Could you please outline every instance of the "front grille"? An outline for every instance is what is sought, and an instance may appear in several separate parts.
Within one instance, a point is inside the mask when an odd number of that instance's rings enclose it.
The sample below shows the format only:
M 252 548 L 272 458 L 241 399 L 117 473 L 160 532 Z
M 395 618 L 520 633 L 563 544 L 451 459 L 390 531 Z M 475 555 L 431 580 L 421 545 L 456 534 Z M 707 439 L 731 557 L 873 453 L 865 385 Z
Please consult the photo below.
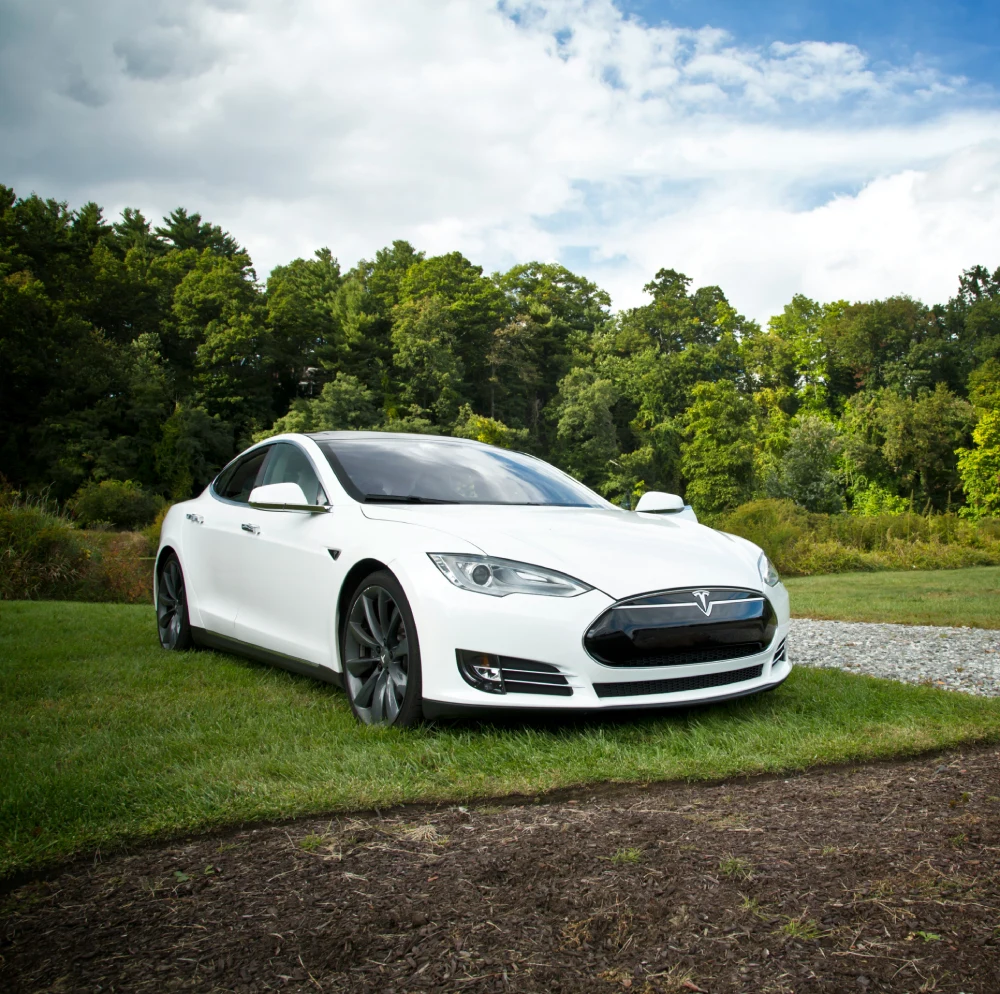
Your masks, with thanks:
M 758 643 L 748 643 L 690 652 L 675 653 L 661 656 L 648 656 L 628 665 L 656 666 L 679 665 L 723 661 L 752 655 L 761 651 Z
M 736 659 L 761 653 L 772 643 L 777 627 L 777 619 L 771 602 L 759 591 L 735 588 L 687 588 L 646 594 L 618 602 L 604 612 L 585 634 L 584 645 L 590 655 L 604 665 L 619 667 L 671 666 Z
M 763 665 L 759 665 L 738 670 L 686 677 L 655 680 L 611 683 L 594 683 L 595 694 L 600 698 L 637 696 L 669 693 L 710 688 L 743 682 L 758 678 L 762 675 Z
M 522 693 L 545 694 L 561 696 L 572 696 L 572 690 L 565 678 L 555 666 L 539 662 L 511 657 L 499 656 L 500 669 L 503 677 L 503 687 L 507 693 Z

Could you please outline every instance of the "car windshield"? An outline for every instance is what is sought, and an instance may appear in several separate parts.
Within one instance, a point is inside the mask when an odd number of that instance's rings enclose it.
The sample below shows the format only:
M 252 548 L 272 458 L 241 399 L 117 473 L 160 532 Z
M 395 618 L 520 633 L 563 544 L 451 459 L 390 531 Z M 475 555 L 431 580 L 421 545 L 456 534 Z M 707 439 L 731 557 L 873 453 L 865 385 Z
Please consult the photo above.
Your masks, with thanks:
M 598 496 L 565 474 L 542 461 L 523 454 L 486 446 L 422 438 L 365 438 L 315 439 L 342 483 L 355 500 L 370 502 L 530 505 L 590 507 L 608 506 Z

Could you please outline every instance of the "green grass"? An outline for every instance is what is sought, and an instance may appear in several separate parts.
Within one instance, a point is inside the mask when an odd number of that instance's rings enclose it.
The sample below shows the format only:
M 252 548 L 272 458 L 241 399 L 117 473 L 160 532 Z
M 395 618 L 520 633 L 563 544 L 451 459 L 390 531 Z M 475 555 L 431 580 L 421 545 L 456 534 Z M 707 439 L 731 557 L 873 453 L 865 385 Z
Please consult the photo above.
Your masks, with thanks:
M 992 629 L 1000 629 L 1000 567 L 977 567 L 953 570 L 859 573 L 786 579 L 794 617 L 949 626 L 967 626 Z
M 731 855 L 720 860 L 718 868 L 723 875 L 745 881 L 750 881 L 753 877 L 753 866 L 751 862 L 743 858 Z
M 613 780 L 697 779 L 803 768 L 813 764 L 878 758 L 977 741 L 1000 741 L 1000 702 L 829 671 L 799 670 L 775 693 L 727 704 L 660 715 L 630 713 L 584 720 L 457 724 L 397 731 L 359 727 L 339 690 L 214 652 L 168 654 L 158 647 L 151 608 L 135 605 L 0 601 L 0 876 L 122 841 L 170 835 L 252 820 L 381 807 L 406 801 L 453 801 Z
M 613 855 L 609 861 L 614 865 L 635 864 L 639 862 L 643 852 L 641 848 L 633 847 L 628 847 L 624 848 L 619 848 Z

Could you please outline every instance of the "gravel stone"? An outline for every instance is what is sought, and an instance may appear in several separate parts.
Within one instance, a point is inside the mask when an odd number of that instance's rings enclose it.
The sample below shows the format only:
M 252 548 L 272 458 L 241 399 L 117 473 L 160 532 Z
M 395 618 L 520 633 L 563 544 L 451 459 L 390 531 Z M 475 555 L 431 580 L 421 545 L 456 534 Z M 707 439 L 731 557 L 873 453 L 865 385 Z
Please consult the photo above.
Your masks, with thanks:
M 1000 697 L 1000 631 L 963 628 L 796 619 L 792 619 L 788 654 L 793 664 L 832 668 L 915 684 L 927 683 L 980 696 Z

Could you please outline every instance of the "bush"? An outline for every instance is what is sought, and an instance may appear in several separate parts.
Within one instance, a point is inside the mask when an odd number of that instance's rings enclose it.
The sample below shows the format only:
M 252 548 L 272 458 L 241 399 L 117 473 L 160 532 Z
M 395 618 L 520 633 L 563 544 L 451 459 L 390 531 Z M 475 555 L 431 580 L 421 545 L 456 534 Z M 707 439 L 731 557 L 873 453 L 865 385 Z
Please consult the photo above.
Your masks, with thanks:
M 154 557 L 159 547 L 162 526 L 167 513 L 172 505 L 165 503 L 158 512 L 153 522 L 143 529 L 141 533 L 147 544 L 147 554 Z
M 10 487 L 0 477 L 0 600 L 57 599 L 138 603 L 150 601 L 152 589 L 152 556 L 156 551 L 145 533 L 80 531 L 55 505 L 44 498 L 28 498 Z
M 911 510 L 911 500 L 901 497 L 876 483 L 867 483 L 862 487 L 853 492 L 851 512 L 856 515 L 874 517 L 885 515 L 899 515 Z
M 164 502 L 162 498 L 146 491 L 138 484 L 132 481 L 103 480 L 99 482 L 93 481 L 84 484 L 67 504 L 77 522 L 84 527 L 108 525 L 114 528 L 132 530 L 148 525 L 153 521 Z
M 150 603 L 152 599 L 153 556 L 150 552 L 146 535 L 139 532 L 87 532 L 82 536 L 88 551 L 87 564 L 70 594 L 70 599 L 99 602 Z
M 745 538 L 762 548 L 780 573 L 792 572 L 791 566 L 797 560 L 798 548 L 808 539 L 810 528 L 810 514 L 790 500 L 782 499 L 765 499 L 744 504 L 712 524 L 723 530 Z
M 68 595 L 86 567 L 88 555 L 70 523 L 43 499 L 29 500 L 0 480 L 0 599 L 8 600 Z
M 829 514 L 810 513 L 788 500 L 761 500 L 742 505 L 711 524 L 751 541 L 763 548 L 780 573 L 788 575 L 808 575 L 854 571 L 914 569 L 939 569 L 1000 564 L 1000 518 L 984 518 L 974 522 L 949 514 L 923 516 L 913 513 L 860 516 L 847 513 Z

